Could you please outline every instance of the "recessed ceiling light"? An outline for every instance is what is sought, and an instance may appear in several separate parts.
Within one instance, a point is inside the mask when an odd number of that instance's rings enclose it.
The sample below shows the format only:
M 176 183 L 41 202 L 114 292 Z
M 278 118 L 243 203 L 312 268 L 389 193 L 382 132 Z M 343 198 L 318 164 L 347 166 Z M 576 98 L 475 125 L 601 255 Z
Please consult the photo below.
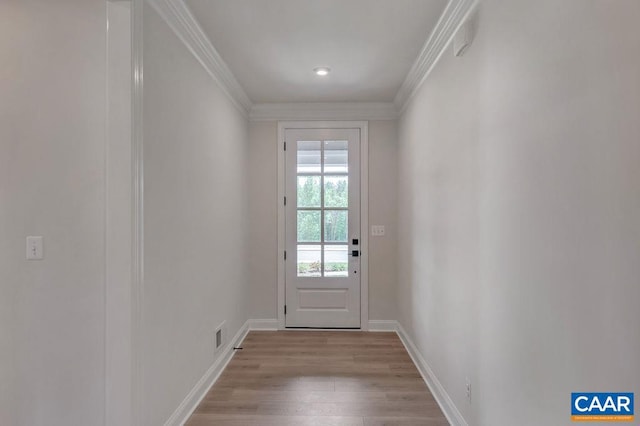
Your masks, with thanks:
M 325 76 L 329 74 L 330 70 L 330 68 L 326 67 L 318 67 L 313 69 L 316 75 L 321 76 Z

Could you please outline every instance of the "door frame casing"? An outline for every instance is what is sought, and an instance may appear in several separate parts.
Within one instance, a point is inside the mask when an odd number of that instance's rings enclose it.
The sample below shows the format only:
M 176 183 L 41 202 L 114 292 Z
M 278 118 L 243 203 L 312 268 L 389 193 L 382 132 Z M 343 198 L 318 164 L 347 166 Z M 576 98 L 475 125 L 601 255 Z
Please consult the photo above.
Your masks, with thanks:
M 285 317 L 284 313 L 285 299 L 285 264 L 284 253 L 286 248 L 285 235 L 285 208 L 284 204 L 285 190 L 285 153 L 284 149 L 285 133 L 287 129 L 360 129 L 360 225 L 361 229 L 360 236 L 361 241 L 360 274 L 360 329 L 368 332 L 368 250 L 369 246 L 368 233 L 368 121 L 278 121 L 277 145 L 278 161 L 277 172 L 277 203 L 278 207 L 277 224 L 278 247 L 277 256 L 278 261 L 277 272 L 277 309 L 278 329 L 285 330 Z

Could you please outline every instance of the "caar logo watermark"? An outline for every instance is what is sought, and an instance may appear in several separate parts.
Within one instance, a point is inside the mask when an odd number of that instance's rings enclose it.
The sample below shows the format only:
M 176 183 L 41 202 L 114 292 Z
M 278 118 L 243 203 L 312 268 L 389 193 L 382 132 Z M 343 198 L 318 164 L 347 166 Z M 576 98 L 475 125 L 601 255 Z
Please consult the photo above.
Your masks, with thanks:
M 573 421 L 589 421 L 593 422 L 602 421 L 607 421 L 630 422 L 634 420 L 634 393 L 571 393 L 571 413 Z

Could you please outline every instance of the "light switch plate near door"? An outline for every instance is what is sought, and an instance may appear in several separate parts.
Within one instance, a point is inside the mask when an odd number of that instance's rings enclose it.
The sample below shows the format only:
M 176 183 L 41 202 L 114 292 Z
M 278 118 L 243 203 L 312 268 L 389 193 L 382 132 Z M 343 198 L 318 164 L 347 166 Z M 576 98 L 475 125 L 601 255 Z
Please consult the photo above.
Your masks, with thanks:
M 383 225 L 372 225 L 371 230 L 371 235 L 374 236 L 384 236 L 385 234 L 385 226 Z

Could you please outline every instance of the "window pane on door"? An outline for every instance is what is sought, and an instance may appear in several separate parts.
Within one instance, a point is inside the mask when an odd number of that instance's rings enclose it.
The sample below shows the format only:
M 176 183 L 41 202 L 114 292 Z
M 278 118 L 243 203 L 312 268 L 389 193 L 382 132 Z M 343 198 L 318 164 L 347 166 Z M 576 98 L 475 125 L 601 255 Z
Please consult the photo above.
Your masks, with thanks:
M 296 141 L 297 168 L 296 173 L 297 191 L 296 195 L 297 225 L 297 276 L 302 277 L 349 277 L 348 236 L 348 206 L 349 196 L 348 171 L 348 141 L 342 140 L 310 141 Z
M 297 173 L 321 173 L 321 141 L 297 141 Z
M 324 141 L 324 173 L 348 173 L 348 141 Z
M 328 208 L 333 207 L 340 207 L 344 208 L 348 207 L 348 176 L 324 176 L 324 207 Z
M 325 277 L 348 277 L 348 245 L 326 245 L 324 248 L 324 273 Z
M 348 212 L 345 210 L 324 210 L 324 223 L 325 241 L 330 242 L 347 242 L 348 224 Z
M 297 245 L 297 277 L 321 277 L 321 245 Z
M 314 207 L 318 208 L 321 207 L 321 176 L 297 176 L 297 207 Z
M 321 211 L 310 211 L 302 210 L 297 212 L 297 242 L 321 242 Z

